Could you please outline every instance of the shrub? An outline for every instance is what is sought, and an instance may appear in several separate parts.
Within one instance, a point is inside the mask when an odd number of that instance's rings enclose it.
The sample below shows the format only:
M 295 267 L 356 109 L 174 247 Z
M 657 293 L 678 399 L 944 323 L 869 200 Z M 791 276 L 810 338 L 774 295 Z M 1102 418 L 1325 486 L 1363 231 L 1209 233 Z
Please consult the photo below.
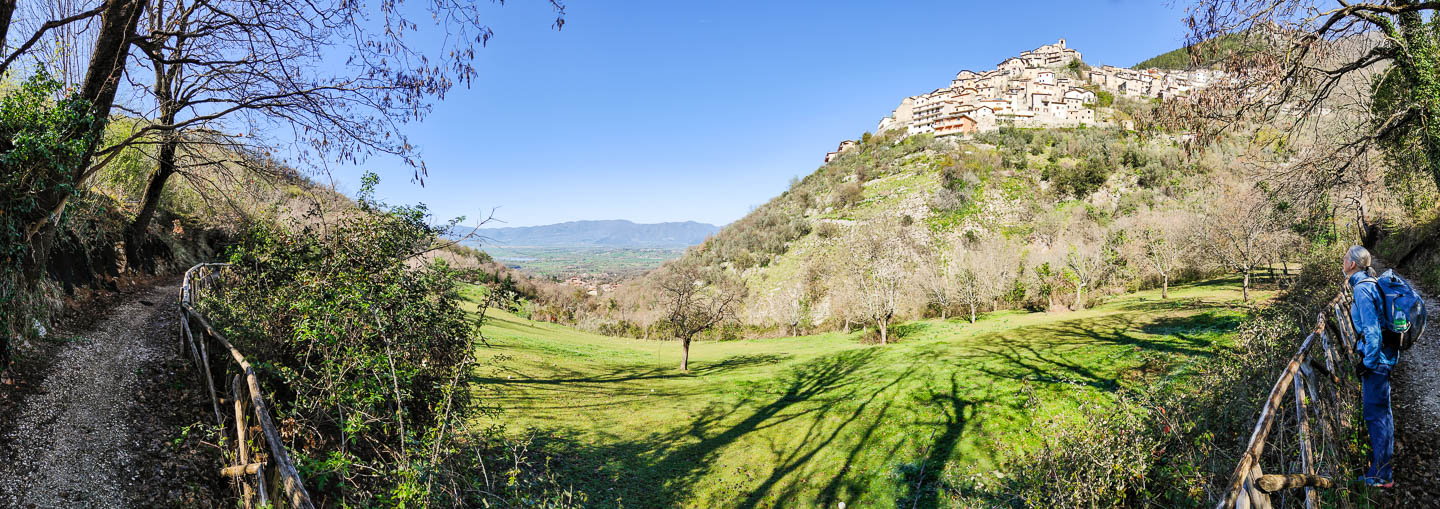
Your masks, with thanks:
M 1117 507 L 1126 505 L 1126 500 L 1138 492 L 1144 492 L 1152 480 L 1148 474 L 1154 460 L 1160 433 L 1148 419 L 1144 407 L 1123 396 L 1114 406 L 1081 400 L 1079 416 L 1043 415 L 1032 406 L 1029 432 L 1040 438 L 1041 444 L 1028 455 L 1023 468 L 1015 469 L 1006 491 L 1026 507 Z M 1083 393 L 1083 387 L 1075 387 L 1074 393 Z
M 1057 191 L 1078 199 L 1082 199 L 1100 188 L 1109 177 L 1110 169 L 1102 158 L 1097 156 L 1092 156 L 1079 163 L 1069 167 L 1065 165 L 1051 165 L 1046 167 L 1042 176 L 1056 186 Z
M 858 180 L 843 184 L 836 189 L 834 197 L 834 205 L 837 209 L 849 207 L 855 205 L 863 198 L 863 186 Z
M 1096 98 L 1096 107 L 1111 107 L 1114 103 L 1115 97 L 1113 93 L 1105 90 L 1095 90 Z
M 838 224 L 826 221 L 817 224 L 814 230 L 816 234 L 823 239 L 828 239 L 837 237 L 843 233 L 842 230 Z
M 464 384 L 471 362 L 476 328 L 462 309 L 458 274 L 441 260 L 419 261 L 420 255 L 432 248 L 443 229 L 432 226 L 424 206 L 388 208 L 368 198 L 377 179 L 368 174 L 359 202 L 360 210 L 336 220 L 323 232 L 310 225 L 297 230 L 278 225 L 258 224 L 231 251 L 234 279 L 217 295 L 202 302 L 205 311 L 250 358 L 267 388 L 276 391 L 273 408 L 281 422 L 294 423 L 297 464 L 320 496 L 353 506 L 390 505 L 463 505 L 466 468 L 453 468 L 463 457 L 455 439 L 455 427 L 462 424 L 471 402 Z
M 958 209 L 964 206 L 966 202 L 961 198 L 960 194 L 952 190 L 945 188 L 941 188 L 934 191 L 927 200 L 927 204 L 932 210 L 939 211 L 946 211 Z

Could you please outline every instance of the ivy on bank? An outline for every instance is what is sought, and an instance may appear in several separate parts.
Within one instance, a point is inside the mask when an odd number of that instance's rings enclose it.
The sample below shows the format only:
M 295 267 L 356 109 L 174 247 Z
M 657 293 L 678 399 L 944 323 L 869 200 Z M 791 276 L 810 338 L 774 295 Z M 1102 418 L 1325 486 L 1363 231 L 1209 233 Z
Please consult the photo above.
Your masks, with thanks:
M 41 197 L 54 194 L 73 195 L 76 191 L 74 184 L 86 153 L 92 142 L 95 123 L 103 121 L 95 118 L 87 101 L 74 96 L 56 99 L 61 93 L 63 85 L 42 69 L 0 97 L 0 308 L 5 310 L 0 316 L 0 370 L 9 364 L 9 339 L 29 331 L 34 312 L 27 296 L 39 273 L 25 274 L 27 268 L 38 268 L 39 264 L 29 263 L 37 253 L 30 225 L 37 224 L 52 211 L 42 205 Z

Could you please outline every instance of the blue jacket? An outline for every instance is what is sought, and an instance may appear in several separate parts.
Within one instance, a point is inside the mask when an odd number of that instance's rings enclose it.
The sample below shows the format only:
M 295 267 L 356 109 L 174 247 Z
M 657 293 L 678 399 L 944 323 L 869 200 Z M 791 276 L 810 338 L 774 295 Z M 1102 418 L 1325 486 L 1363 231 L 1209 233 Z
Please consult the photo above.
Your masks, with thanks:
M 1382 346 L 1382 328 L 1378 317 L 1383 314 L 1381 298 L 1377 284 L 1360 282 L 1369 276 L 1364 270 L 1351 275 L 1348 281 L 1353 291 L 1354 302 L 1351 308 L 1351 317 L 1357 336 L 1356 350 L 1362 357 L 1363 366 L 1368 370 L 1375 371 L 1381 366 L 1393 367 L 1398 359 L 1398 350 Z

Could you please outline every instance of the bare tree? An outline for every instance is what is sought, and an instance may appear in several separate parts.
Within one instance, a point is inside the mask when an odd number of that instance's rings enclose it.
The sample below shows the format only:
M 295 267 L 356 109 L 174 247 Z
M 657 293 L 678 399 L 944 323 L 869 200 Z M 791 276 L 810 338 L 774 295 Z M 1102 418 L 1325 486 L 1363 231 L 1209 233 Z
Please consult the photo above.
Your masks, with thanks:
M 62 177 L 67 184 L 36 196 L 36 203 L 48 213 L 24 220 L 26 242 L 60 216 L 73 190 L 120 153 L 122 147 L 137 143 L 177 144 L 184 139 L 180 132 L 228 117 L 242 117 L 248 135 L 272 136 L 291 145 L 296 159 L 356 163 L 378 153 L 394 154 L 415 168 L 415 178 L 422 181 L 426 171 L 398 126 L 421 118 L 456 84 L 469 84 L 479 76 L 472 63 L 477 51 L 494 33 L 480 18 L 484 2 L 437 0 L 381 0 L 378 5 L 340 0 L 277 2 L 266 0 L 108 0 L 88 10 L 39 23 L 28 37 L 13 47 L 7 41 L 2 73 L 21 57 L 32 53 L 51 31 L 95 20 L 88 69 L 75 94 L 90 103 L 92 116 L 103 121 L 73 135 L 90 146 L 77 170 Z M 155 108 L 120 104 L 119 109 L 148 119 L 142 127 L 114 146 L 102 147 L 100 134 L 116 103 L 116 92 L 127 76 L 135 89 L 154 91 Z M 151 188 L 161 188 L 176 164 L 158 161 Z M 151 73 L 126 73 L 132 47 L 140 49 L 142 65 Z M 14 2 L 0 3 L 0 33 L 8 33 Z M 558 13 L 555 27 L 563 26 L 564 5 L 558 0 L 548 0 Z M 443 38 L 415 37 L 420 30 L 442 31 Z M 343 63 L 321 61 L 337 54 L 349 55 Z M 146 31 L 136 32 L 144 18 Z
M 1380 170 L 1376 155 L 1382 153 L 1388 158 L 1386 184 L 1406 187 L 1422 174 L 1431 184 L 1419 192 L 1431 197 L 1440 181 L 1440 83 L 1433 71 L 1440 66 L 1440 3 L 1409 0 L 1346 1 L 1342 0 L 1197 0 L 1190 10 L 1188 42 L 1197 58 L 1218 59 L 1225 74 L 1188 100 L 1165 105 L 1161 118 L 1173 118 L 1198 131 L 1200 142 L 1214 140 L 1227 131 L 1245 131 L 1257 123 L 1278 127 L 1281 134 L 1275 144 L 1287 147 L 1256 163 L 1262 175 L 1296 205 L 1325 206 L 1334 189 L 1363 189 Z M 1362 199 L 1353 203 L 1362 222 L 1366 221 Z
M 992 312 L 996 307 L 995 303 L 1013 281 L 1010 264 L 1017 256 L 1016 249 L 1003 239 L 995 238 L 970 243 L 957 250 L 955 255 L 956 263 L 954 270 L 958 299 L 968 310 L 970 323 L 977 321 L 977 312 L 983 304 L 990 303 Z
M 1076 310 L 1084 309 L 1086 300 L 1086 291 L 1094 287 L 1103 277 L 1105 273 L 1105 262 L 1102 255 L 1102 248 L 1094 243 L 1086 243 L 1082 241 L 1068 245 L 1065 261 L 1065 276 L 1075 288 L 1076 292 L 1075 301 L 1072 308 Z
M 21 5 L 13 1 L 0 1 L 0 19 L 10 19 L 10 15 L 3 11 L 8 8 L 19 17 L 14 22 L 19 34 L 38 35 L 27 54 L 37 64 L 47 69 L 51 75 L 62 83 L 72 86 L 79 84 L 83 79 L 94 43 L 96 18 L 86 14 L 95 8 L 92 0 L 48 0 L 43 2 L 27 2 Z M 5 44 L 6 51 L 19 44 L 11 45 Z M 4 55 L 9 56 L 8 50 Z
M 1251 279 L 1256 269 L 1264 264 L 1275 241 L 1278 225 L 1271 205 L 1258 191 L 1248 188 L 1231 188 L 1223 198 L 1214 202 L 1207 216 L 1212 219 L 1204 222 L 1203 233 L 1207 241 L 1216 246 L 1219 253 L 1217 262 L 1242 276 L 1242 300 L 1247 302 Z
M 810 319 L 811 309 L 811 301 L 806 294 L 804 281 L 787 281 L 770 291 L 764 292 L 765 296 L 746 305 L 744 320 L 751 323 L 777 324 L 783 326 L 786 334 L 796 337 L 802 333 L 805 323 Z
M 664 313 L 661 323 L 682 345 L 681 371 L 688 371 L 688 360 L 691 342 L 695 336 L 735 317 L 735 313 L 746 295 L 745 285 L 734 276 L 722 270 L 703 267 L 693 262 L 677 261 L 664 266 L 658 282 L 663 297 L 659 303 Z
M 810 320 L 811 305 L 801 282 L 786 286 L 778 295 L 783 300 L 779 304 L 779 315 L 788 329 L 789 336 L 798 336 L 804 332 L 806 322 Z
M 127 73 L 133 89 L 150 91 L 155 108 L 133 113 L 156 121 L 146 123 L 121 142 L 101 150 L 102 163 L 131 144 L 156 144 L 155 163 L 137 215 L 127 230 L 127 248 L 135 259 L 168 178 L 187 167 L 223 168 L 236 165 L 248 170 L 265 170 L 271 166 L 250 164 L 250 153 L 269 153 L 265 146 L 281 140 L 270 134 L 277 131 L 296 134 L 288 143 L 305 147 L 294 153 L 303 158 L 313 152 L 315 164 L 333 160 L 355 163 L 375 154 L 387 154 L 417 168 L 416 179 L 423 178 L 424 167 L 403 132 L 403 124 L 423 118 L 430 110 L 430 100 L 443 97 L 451 85 L 449 75 L 435 73 L 430 84 L 419 87 L 403 74 L 379 72 L 386 70 L 360 56 L 333 72 L 323 62 L 324 54 L 334 46 L 333 31 L 340 26 L 328 17 L 348 9 L 343 3 L 329 6 L 329 11 L 316 11 L 311 3 L 265 2 L 254 0 L 151 0 L 144 19 L 148 29 L 135 44 L 148 70 Z M 462 30 L 486 30 L 476 21 L 457 25 Z M 477 15 L 472 6 L 455 5 L 460 14 Z M 459 70 L 455 78 L 468 80 L 468 72 Z
M 1143 258 L 1147 266 L 1161 278 L 1162 288 L 1162 299 L 1168 299 L 1168 287 L 1174 272 L 1180 268 L 1186 246 L 1186 233 L 1180 216 L 1176 214 L 1154 214 L 1149 217 L 1150 224 L 1142 229 L 1138 238 Z
M 1011 272 L 1017 267 L 1013 264 L 1020 254 L 1020 248 L 1004 237 L 994 237 L 978 243 L 974 250 L 972 266 L 975 267 L 980 276 L 979 284 L 981 300 L 990 303 L 990 310 L 995 311 L 998 306 L 998 301 L 1011 287 L 1018 274 Z
M 925 255 L 921 261 L 921 272 L 919 276 L 919 284 L 924 290 L 930 303 L 939 308 L 942 321 L 948 319 L 948 314 L 955 302 L 957 295 L 957 268 L 956 258 L 940 236 L 932 236 L 930 243 L 924 250 Z
M 960 265 L 956 272 L 956 284 L 960 302 L 965 305 L 969 312 L 969 322 L 974 323 L 976 319 L 977 306 L 984 301 L 982 277 L 969 262 L 970 260 L 968 256 Z
M 898 313 L 911 302 L 911 295 L 904 289 L 914 265 L 914 249 L 900 226 L 889 221 L 878 221 L 874 223 L 855 227 L 849 235 L 843 239 L 846 254 L 844 274 L 851 289 L 850 295 L 852 311 L 877 329 L 882 344 L 888 344 L 888 328 Z

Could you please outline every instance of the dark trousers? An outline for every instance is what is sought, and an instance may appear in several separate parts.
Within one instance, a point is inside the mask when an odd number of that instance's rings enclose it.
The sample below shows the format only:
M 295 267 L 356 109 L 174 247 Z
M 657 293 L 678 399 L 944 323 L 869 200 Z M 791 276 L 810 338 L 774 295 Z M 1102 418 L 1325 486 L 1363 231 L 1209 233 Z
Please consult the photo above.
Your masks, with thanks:
M 1390 367 L 1384 366 L 1378 371 L 1368 371 L 1362 376 L 1363 399 L 1363 413 L 1370 439 L 1371 450 L 1370 455 L 1370 465 L 1365 476 L 1385 483 L 1393 479 L 1394 426 L 1390 401 Z

